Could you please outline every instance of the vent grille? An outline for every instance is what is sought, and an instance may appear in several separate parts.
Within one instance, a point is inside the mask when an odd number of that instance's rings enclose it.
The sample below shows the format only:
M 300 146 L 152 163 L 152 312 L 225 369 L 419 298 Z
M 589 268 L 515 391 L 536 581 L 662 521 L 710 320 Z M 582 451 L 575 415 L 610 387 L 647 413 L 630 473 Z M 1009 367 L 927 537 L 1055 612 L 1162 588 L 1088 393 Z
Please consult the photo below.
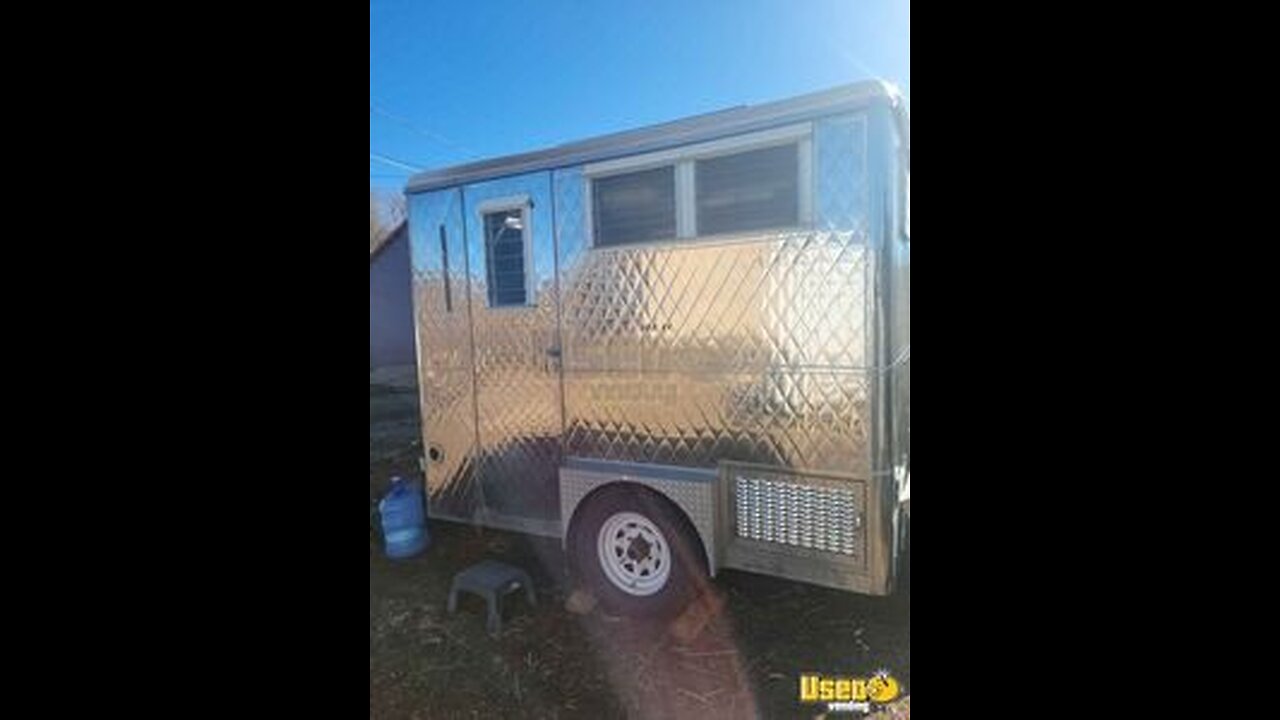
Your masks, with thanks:
M 734 487 L 734 499 L 737 537 L 790 545 L 846 555 L 857 555 L 862 527 L 861 501 L 856 487 L 800 484 L 794 481 L 754 476 L 736 476 Z

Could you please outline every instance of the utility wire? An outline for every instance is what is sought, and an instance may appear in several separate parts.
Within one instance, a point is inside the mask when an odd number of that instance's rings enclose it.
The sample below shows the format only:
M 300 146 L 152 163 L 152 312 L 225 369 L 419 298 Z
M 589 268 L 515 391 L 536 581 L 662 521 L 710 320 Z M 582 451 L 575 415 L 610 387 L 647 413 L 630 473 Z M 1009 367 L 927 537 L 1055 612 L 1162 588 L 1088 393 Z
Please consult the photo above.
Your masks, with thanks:
M 385 110 L 371 102 L 370 107 L 371 112 L 391 119 L 423 135 L 449 147 L 464 153 L 470 156 L 477 154 L 467 148 L 460 145 L 437 133 L 422 128 L 408 119 Z
M 370 159 L 385 163 L 390 165 L 408 170 L 412 172 L 421 172 L 422 169 L 402 161 L 382 155 L 370 152 Z

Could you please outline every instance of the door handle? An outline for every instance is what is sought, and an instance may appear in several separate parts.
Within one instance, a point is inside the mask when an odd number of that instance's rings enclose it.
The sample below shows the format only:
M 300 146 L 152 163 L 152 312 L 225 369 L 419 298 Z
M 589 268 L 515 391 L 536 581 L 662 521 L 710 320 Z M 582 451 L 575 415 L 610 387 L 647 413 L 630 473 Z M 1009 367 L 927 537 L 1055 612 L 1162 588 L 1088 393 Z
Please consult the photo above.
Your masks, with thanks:
M 552 371 L 559 372 L 561 360 L 561 351 L 559 347 L 550 347 L 545 350 L 546 360 L 546 368 L 548 372 Z

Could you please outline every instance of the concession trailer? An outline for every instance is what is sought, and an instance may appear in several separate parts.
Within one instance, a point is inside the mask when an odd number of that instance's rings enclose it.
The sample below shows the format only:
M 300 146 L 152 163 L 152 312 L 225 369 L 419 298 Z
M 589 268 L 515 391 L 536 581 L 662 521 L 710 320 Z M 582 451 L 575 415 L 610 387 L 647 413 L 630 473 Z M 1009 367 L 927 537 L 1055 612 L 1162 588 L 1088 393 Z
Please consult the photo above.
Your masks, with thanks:
M 429 516 L 563 539 L 572 569 L 611 607 L 640 612 L 670 607 L 706 577 L 734 568 L 880 596 L 894 591 L 909 538 L 910 283 L 908 114 L 898 90 L 877 80 L 756 106 L 745 106 L 536 151 L 417 174 L 407 184 L 414 306 Z

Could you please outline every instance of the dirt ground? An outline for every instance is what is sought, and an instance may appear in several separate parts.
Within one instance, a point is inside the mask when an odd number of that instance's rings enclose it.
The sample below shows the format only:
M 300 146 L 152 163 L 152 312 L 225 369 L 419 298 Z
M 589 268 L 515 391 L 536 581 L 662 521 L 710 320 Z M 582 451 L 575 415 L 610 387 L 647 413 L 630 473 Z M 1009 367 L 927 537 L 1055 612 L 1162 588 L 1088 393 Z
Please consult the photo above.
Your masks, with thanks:
M 370 718 L 530 717 L 815 717 L 822 707 L 798 702 L 798 676 L 803 671 L 864 677 L 885 668 L 910 692 L 910 602 L 861 596 L 742 572 L 723 571 L 712 586 L 723 607 L 695 637 L 678 640 L 667 623 L 610 617 L 598 609 L 582 616 L 565 611 L 564 557 L 559 541 L 433 521 L 431 549 L 416 558 L 397 561 L 386 559 L 377 536 L 370 534 Z M 371 499 L 393 473 L 416 471 L 417 435 L 415 395 L 370 385 L 370 453 Z M 445 612 L 452 575 L 472 563 L 492 557 L 522 567 L 532 575 L 537 591 L 537 607 L 529 607 L 521 593 L 506 598 L 502 633 L 494 639 L 485 634 L 483 601 L 464 594 L 455 615 Z M 902 701 L 894 716 L 909 717 L 909 700 Z

